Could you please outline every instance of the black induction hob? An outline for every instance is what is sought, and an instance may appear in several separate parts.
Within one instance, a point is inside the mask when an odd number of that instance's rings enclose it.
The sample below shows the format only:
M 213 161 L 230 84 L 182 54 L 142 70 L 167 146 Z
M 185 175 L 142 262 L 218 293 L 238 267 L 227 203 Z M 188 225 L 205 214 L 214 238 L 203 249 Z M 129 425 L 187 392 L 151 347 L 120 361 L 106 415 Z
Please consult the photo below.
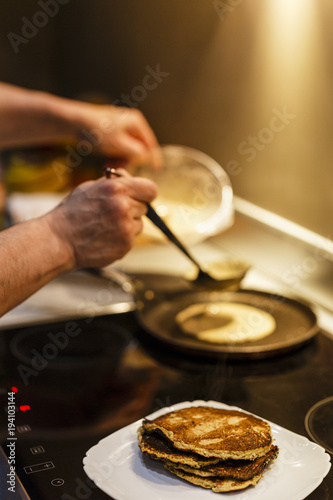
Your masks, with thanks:
M 290 353 L 268 359 L 241 361 L 229 359 L 227 353 L 212 359 L 185 355 L 163 345 L 140 329 L 133 312 L 0 331 L 1 414 L 0 431 L 2 452 L 0 456 L 1 499 L 62 500 L 101 500 L 110 498 L 95 486 L 85 473 L 82 464 L 86 451 L 104 437 L 162 407 L 188 400 L 201 399 L 212 399 L 243 408 L 299 434 L 307 436 L 304 421 L 307 411 L 317 402 L 333 394 L 332 368 L 333 350 L 333 339 L 322 331 L 309 343 Z M 333 475 L 331 471 L 321 484 L 308 498 L 312 500 L 333 500 Z M 15 481 L 10 470 L 11 460 L 16 473 Z M 9 489 L 14 484 L 15 492 Z

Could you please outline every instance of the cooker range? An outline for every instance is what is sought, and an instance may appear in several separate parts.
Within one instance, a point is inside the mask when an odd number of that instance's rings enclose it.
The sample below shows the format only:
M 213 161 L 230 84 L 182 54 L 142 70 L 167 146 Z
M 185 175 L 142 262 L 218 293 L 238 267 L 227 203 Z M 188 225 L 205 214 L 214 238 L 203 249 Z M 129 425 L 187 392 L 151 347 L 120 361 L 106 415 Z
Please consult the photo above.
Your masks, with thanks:
M 98 310 L 87 307 L 70 311 L 58 309 L 56 314 L 44 312 L 37 321 L 32 312 L 28 323 L 17 311 L 16 322 L 4 318 L 0 337 L 1 397 L 1 498 L 42 500 L 109 499 L 85 474 L 82 464 L 86 452 L 102 438 L 160 408 L 184 401 L 200 399 L 220 401 L 250 411 L 283 427 L 317 442 L 330 451 L 332 447 L 332 429 L 323 427 L 325 412 L 318 402 L 329 400 L 333 393 L 332 370 L 333 348 L 329 299 L 326 293 L 309 282 L 321 273 L 320 266 L 330 264 L 319 260 L 318 266 L 305 283 L 304 290 L 309 289 L 311 304 L 319 320 L 318 334 L 286 351 L 269 356 L 236 358 L 226 351 L 213 356 L 197 352 L 188 352 L 164 342 L 145 329 L 135 309 L 132 297 L 124 296 L 114 310 L 108 304 Z M 263 258 L 255 263 L 249 243 L 247 256 L 255 264 L 241 287 L 292 295 L 302 302 L 310 297 L 278 281 Z M 239 213 L 234 227 L 221 238 L 208 243 L 213 258 L 221 251 L 244 259 L 242 242 L 247 230 L 259 233 L 260 226 Z M 333 499 L 333 474 L 331 470 L 323 481 L 307 498 L 313 500 Z M 276 242 L 281 240 L 286 249 L 287 244 L 275 230 L 269 231 L 265 228 L 265 237 Z M 105 277 L 96 278 L 104 290 L 110 290 Z M 124 271 L 133 272 L 133 263 L 125 258 Z M 207 255 L 207 242 L 195 251 L 200 255 Z M 305 259 L 293 254 L 294 261 L 305 268 Z M 277 262 L 276 272 L 282 274 L 277 267 L 282 265 L 282 257 Z M 15 477 L 9 465 L 15 466 Z

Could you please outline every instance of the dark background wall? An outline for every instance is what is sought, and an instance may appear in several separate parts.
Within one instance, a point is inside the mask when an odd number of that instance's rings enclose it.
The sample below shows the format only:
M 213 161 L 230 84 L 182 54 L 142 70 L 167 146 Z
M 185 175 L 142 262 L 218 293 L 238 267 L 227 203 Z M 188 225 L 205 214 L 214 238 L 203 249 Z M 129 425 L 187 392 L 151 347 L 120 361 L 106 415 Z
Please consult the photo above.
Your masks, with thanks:
M 0 6 L 0 80 L 45 90 L 69 97 L 113 101 L 137 106 L 144 112 L 161 142 L 188 145 L 203 151 L 217 160 L 229 172 L 235 194 L 330 238 L 333 209 L 332 129 L 333 121 L 332 89 L 333 5 L 330 0 L 117 0 L 14 0 L 2 0 Z M 155 74 L 155 85 L 148 75 Z

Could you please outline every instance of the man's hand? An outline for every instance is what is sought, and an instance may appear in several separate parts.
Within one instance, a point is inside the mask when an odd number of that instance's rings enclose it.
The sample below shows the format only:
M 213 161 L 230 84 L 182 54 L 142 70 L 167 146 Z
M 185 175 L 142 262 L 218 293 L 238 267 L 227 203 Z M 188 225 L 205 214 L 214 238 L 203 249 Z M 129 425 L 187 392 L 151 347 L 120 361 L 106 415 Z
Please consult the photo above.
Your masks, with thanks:
M 26 89 L 0 82 L 0 148 L 11 148 L 31 145 L 35 146 L 70 141 L 86 140 L 91 137 L 92 146 L 106 156 L 123 158 L 127 163 L 136 160 L 143 161 L 157 168 L 162 165 L 160 147 L 153 131 L 141 111 L 137 109 L 108 105 L 93 104 L 71 99 L 62 98 L 49 93 Z
M 96 181 L 88 181 L 79 186 L 55 209 L 44 217 L 61 244 L 67 249 L 72 268 L 93 267 L 103 267 L 124 256 L 133 246 L 136 235 L 142 231 L 142 222 L 141 218 L 147 211 L 146 203 L 151 202 L 157 194 L 156 185 L 147 179 L 131 177 L 127 172 L 122 170 L 122 177 L 109 179 L 103 178 Z
M 134 161 L 141 161 L 150 163 L 155 168 L 160 168 L 162 163 L 160 148 L 154 133 L 144 116 L 138 109 L 127 108 L 108 105 L 92 105 L 82 104 L 77 109 L 79 119 L 81 124 L 78 128 L 80 138 L 80 130 L 90 132 L 94 137 L 95 147 L 106 156 L 123 158 L 130 162 L 134 159 Z

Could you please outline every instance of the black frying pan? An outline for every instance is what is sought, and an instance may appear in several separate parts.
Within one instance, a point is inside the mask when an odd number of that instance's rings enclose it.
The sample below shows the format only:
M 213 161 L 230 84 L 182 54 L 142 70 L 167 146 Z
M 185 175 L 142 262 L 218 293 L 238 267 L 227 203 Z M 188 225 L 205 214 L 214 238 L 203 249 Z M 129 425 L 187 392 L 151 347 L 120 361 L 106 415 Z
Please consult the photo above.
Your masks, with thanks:
M 168 346 L 189 354 L 216 356 L 227 353 L 231 357 L 240 359 L 245 358 L 265 358 L 290 351 L 306 343 L 319 332 L 316 315 L 308 305 L 297 300 L 262 291 L 240 289 L 232 290 L 211 291 L 198 289 L 182 277 L 154 274 L 141 274 L 132 279 L 132 285 L 137 307 L 136 312 L 139 323 L 149 334 Z M 182 310 L 195 303 L 219 302 L 223 301 L 249 305 L 262 310 L 272 315 L 276 323 L 276 329 L 269 335 L 259 340 L 234 344 L 214 344 L 198 340 L 197 338 L 184 334 L 175 320 L 176 315 Z

